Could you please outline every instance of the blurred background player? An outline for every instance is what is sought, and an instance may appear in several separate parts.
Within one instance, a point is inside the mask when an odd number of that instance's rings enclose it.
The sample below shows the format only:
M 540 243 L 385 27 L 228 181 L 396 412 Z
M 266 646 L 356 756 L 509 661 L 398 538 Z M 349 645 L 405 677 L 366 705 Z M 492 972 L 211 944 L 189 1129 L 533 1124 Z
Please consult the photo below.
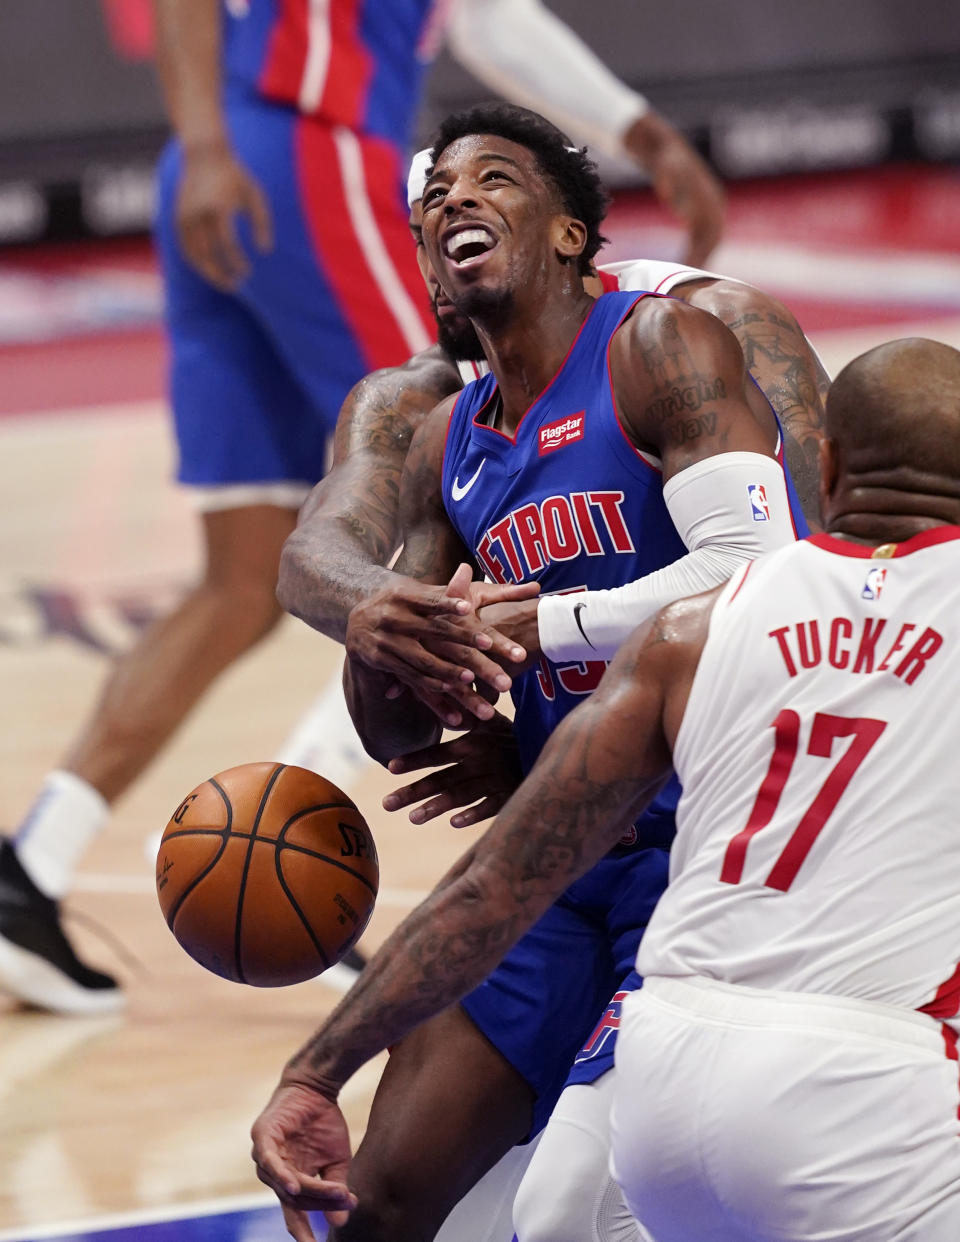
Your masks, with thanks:
M 255 0 L 156 0 L 159 60 L 175 140 L 161 159 L 157 240 L 164 276 L 172 357 L 171 394 L 180 455 L 179 478 L 192 489 L 202 517 L 206 564 L 203 580 L 117 664 L 87 725 L 44 785 L 12 840 L 0 841 L 0 987 L 36 1004 L 73 1013 L 117 1009 L 123 998 L 115 979 L 80 962 L 62 931 L 57 902 L 68 892 L 78 859 L 107 819 L 110 806 L 146 766 L 218 674 L 267 633 L 282 615 L 274 593 L 280 550 L 308 490 L 323 473 L 327 436 L 349 387 L 371 368 L 399 363 L 432 339 L 423 292 L 405 233 L 401 179 L 425 70 L 445 33 L 455 53 L 492 84 L 564 118 L 574 130 L 634 159 L 648 171 L 660 196 L 688 227 L 688 257 L 702 262 L 719 237 L 724 202 L 717 181 L 686 141 L 635 93 L 619 83 L 565 27 L 535 0 L 462 0 L 452 8 L 425 0 L 397 10 L 339 0 L 322 5 Z M 337 686 L 309 720 L 308 733 L 341 737 L 344 719 Z M 288 761 L 307 751 L 318 766 L 337 767 L 339 745 L 318 748 L 300 737 L 283 754 Z M 516 56 L 517 47 L 537 47 L 537 56 Z

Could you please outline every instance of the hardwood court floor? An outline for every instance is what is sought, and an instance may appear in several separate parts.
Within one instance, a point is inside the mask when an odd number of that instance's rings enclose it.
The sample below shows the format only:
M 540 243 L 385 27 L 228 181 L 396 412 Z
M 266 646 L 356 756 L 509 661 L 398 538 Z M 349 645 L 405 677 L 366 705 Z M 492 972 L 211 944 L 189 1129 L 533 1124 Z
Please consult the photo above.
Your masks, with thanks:
M 69 1220 L 259 1192 L 249 1159 L 248 1126 L 267 1098 L 285 1059 L 338 999 L 322 981 L 274 992 L 223 983 L 194 965 L 176 945 L 159 915 L 146 846 L 184 794 L 205 777 L 234 763 L 273 757 L 295 718 L 338 669 L 337 647 L 291 620 L 217 684 L 178 736 L 126 798 L 85 860 L 69 909 L 103 926 L 122 948 L 120 956 L 83 922 L 70 923 L 85 955 L 123 978 L 130 1005 L 123 1019 L 72 1020 L 26 1011 L 0 999 L 0 1230 L 17 1237 Z M 130 641 L 136 620 L 165 606 L 196 570 L 198 551 L 190 508 L 169 482 L 171 450 L 161 394 L 157 328 L 140 326 L 124 352 L 124 337 L 70 330 L 59 343 L 0 347 L 0 673 L 6 722 L 0 745 L 0 825 L 15 825 L 94 700 L 106 667 L 105 651 Z M 917 331 L 960 345 L 960 238 L 947 225 L 960 183 L 944 170 L 908 182 L 891 172 L 739 189 L 732 194 L 730 229 L 713 267 L 767 286 L 795 307 L 831 370 L 880 340 Z M 348 787 L 377 834 L 384 888 L 364 945 L 375 947 L 474 836 L 439 825 L 417 828 L 378 809 L 391 779 L 370 765 Z M 611 226 L 615 258 L 641 253 L 650 234 L 650 212 L 634 198 L 617 204 Z M 344 1106 L 358 1139 L 382 1061 L 359 1073 L 344 1091 Z M 110 268 L 109 252 L 75 255 L 71 271 Z M 0 303 L 5 295 L 4 274 L 30 272 L 28 259 L 0 259 Z M 156 293 L 150 266 L 140 251 L 136 270 Z M 145 357 L 155 390 L 144 391 Z

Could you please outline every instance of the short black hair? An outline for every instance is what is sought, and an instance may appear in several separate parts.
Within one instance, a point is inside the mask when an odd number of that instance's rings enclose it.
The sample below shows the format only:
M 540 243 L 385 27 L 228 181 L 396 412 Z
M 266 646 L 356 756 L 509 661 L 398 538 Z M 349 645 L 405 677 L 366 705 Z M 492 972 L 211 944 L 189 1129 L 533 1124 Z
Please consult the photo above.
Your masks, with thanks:
M 605 217 L 609 199 L 600 179 L 596 164 L 587 154 L 586 148 L 577 148 L 563 132 L 539 114 L 518 106 L 494 102 L 480 105 L 450 115 L 439 125 L 431 145 L 431 155 L 435 165 L 437 157 L 454 142 L 463 137 L 476 134 L 492 134 L 524 146 L 533 153 L 541 172 L 553 183 L 567 213 L 583 223 L 587 230 L 586 246 L 578 258 L 578 269 L 582 275 L 590 274 L 594 257 L 607 241 L 599 229 Z

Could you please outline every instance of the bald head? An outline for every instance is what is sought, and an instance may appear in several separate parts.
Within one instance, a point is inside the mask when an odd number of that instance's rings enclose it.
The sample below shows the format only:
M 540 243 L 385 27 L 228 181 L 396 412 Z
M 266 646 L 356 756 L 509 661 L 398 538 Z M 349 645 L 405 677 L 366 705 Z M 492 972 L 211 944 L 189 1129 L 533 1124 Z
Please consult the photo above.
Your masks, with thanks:
M 820 451 L 820 498 L 822 518 L 828 531 L 876 543 L 901 541 L 941 523 L 960 524 L 960 352 L 944 344 L 921 338 L 909 338 L 884 344 L 856 358 L 841 371 L 829 390 L 826 405 L 826 435 Z
M 838 446 L 847 465 L 862 471 L 912 470 L 960 480 L 960 352 L 945 344 L 921 338 L 908 338 L 883 344 L 857 357 L 842 370 L 831 386 L 826 403 L 826 433 Z

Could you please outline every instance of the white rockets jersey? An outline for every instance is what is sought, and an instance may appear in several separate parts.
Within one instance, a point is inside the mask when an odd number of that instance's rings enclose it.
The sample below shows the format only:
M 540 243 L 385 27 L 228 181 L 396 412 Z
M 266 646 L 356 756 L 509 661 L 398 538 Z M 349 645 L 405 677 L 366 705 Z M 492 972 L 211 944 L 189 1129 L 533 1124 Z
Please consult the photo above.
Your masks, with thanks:
M 640 945 L 637 967 L 642 976 L 699 976 L 758 988 L 829 994 L 921 1010 L 943 1020 L 958 1015 L 960 998 L 960 527 L 943 525 L 903 543 L 873 549 L 825 535 L 813 536 L 756 560 L 733 577 L 714 606 L 708 636 L 676 742 L 674 761 L 683 789 L 667 888 Z
M 613 279 L 604 280 L 604 286 L 607 291 L 618 288 L 622 291 L 647 291 L 665 294 L 679 284 L 698 279 L 728 280 L 733 279 L 713 273 L 674 263 L 642 259 L 624 261 L 600 266 L 598 270 L 603 280 L 604 273 Z M 466 384 L 486 374 L 490 369 L 486 361 L 472 362 L 458 361 L 457 365 L 462 381 Z
M 614 277 L 621 291 L 648 291 L 664 295 L 680 284 L 702 279 L 719 280 L 730 280 L 734 279 L 716 273 L 694 268 L 680 264 L 647 259 L 621 261 L 602 265 L 597 269 L 601 273 Z

